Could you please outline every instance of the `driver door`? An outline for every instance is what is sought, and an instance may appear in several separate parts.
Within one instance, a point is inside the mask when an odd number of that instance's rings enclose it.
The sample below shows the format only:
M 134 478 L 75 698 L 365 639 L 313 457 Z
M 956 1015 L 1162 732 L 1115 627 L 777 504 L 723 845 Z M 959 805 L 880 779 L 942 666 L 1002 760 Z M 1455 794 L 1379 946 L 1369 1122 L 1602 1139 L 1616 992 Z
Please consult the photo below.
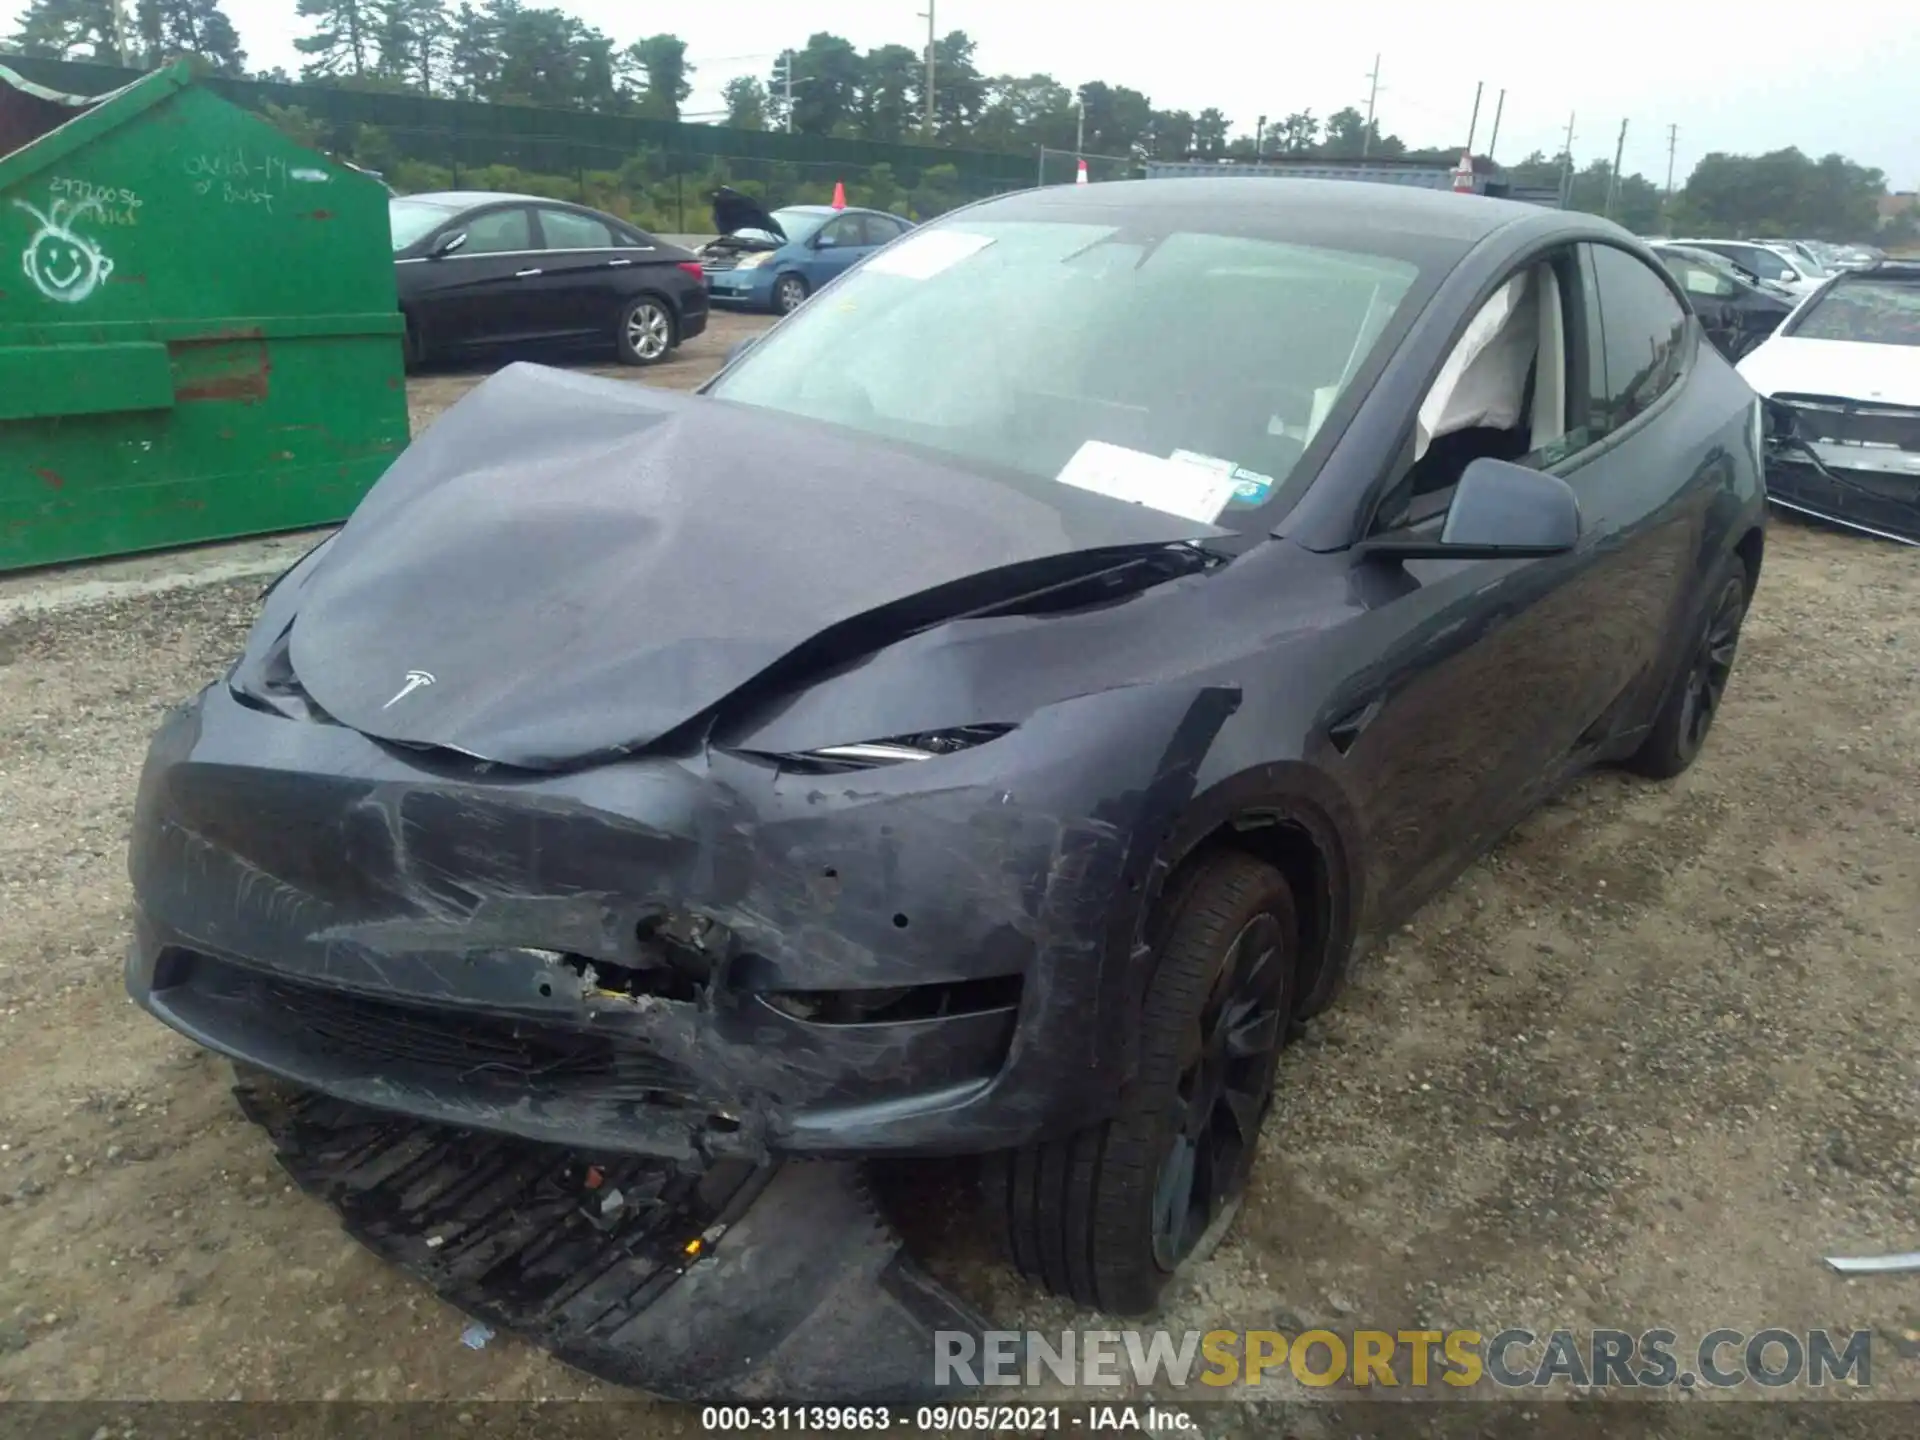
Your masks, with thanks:
M 809 256 L 806 268 L 810 290 L 816 291 L 872 251 L 873 247 L 866 244 L 863 217 L 857 214 L 843 214 L 828 222 L 809 242 Z
M 1614 642 L 1595 621 L 1595 584 L 1603 560 L 1593 535 L 1585 535 L 1575 552 L 1534 559 L 1402 559 L 1380 554 L 1356 554 L 1350 588 L 1366 609 L 1380 663 L 1331 708 L 1326 737 L 1341 752 L 1370 857 L 1369 893 L 1382 898 L 1389 924 L 1449 880 L 1561 779 L 1583 731 L 1606 708 L 1618 665 Z M 1379 535 L 1439 530 L 1465 465 L 1483 456 L 1548 470 L 1573 443 L 1585 393 L 1578 257 L 1570 249 L 1524 265 L 1507 278 L 1528 287 L 1511 314 L 1496 326 L 1476 315 L 1456 340 L 1455 355 L 1436 378 L 1372 528 Z

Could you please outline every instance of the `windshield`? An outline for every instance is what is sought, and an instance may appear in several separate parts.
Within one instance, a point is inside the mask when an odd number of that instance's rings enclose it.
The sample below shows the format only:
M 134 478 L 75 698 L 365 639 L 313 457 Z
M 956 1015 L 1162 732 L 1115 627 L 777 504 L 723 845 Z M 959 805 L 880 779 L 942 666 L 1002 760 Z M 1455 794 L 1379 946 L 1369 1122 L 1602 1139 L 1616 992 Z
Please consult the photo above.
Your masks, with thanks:
M 1797 338 L 1913 347 L 1920 346 L 1920 281 L 1842 278 L 1810 305 L 1797 320 L 1791 333 Z
M 781 209 L 770 212 L 772 217 L 780 226 L 788 241 L 798 242 L 806 240 L 831 217 L 831 212 L 826 214 L 796 209 Z M 768 234 L 768 232 L 755 230 L 749 226 L 738 233 Z
M 1282 483 L 1370 353 L 1420 273 L 1413 264 L 1368 254 L 1192 231 L 1141 233 L 1090 223 L 977 221 L 932 227 L 894 245 L 786 321 L 709 392 L 722 399 L 790 413 L 929 448 L 1037 483 L 1061 481 L 1188 515 L 1168 494 L 1192 494 L 1196 467 L 1233 478 L 1212 508 L 1259 505 Z
M 420 239 L 456 212 L 453 208 L 415 199 L 393 199 L 389 205 L 390 223 L 393 251 L 397 253 Z

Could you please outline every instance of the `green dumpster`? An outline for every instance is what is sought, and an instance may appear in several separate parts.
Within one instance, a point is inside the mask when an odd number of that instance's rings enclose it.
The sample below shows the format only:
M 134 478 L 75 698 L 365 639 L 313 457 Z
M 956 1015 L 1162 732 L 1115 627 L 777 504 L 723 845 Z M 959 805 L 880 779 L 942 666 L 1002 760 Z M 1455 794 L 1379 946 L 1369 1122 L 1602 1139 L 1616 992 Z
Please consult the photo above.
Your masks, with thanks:
M 294 144 L 265 122 L 202 87 L 182 62 L 95 99 L 57 95 L 0 67 L 0 571 L 341 521 L 409 440 L 405 386 L 385 187 L 377 180 Z

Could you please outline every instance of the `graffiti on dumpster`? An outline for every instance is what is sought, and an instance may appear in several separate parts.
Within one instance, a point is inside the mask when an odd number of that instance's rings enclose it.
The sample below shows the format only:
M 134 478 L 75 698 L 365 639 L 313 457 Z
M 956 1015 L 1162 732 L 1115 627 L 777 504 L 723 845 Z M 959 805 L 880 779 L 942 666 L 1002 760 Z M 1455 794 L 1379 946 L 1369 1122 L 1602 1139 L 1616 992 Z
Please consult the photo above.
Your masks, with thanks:
M 29 214 L 41 225 L 22 253 L 22 268 L 27 278 L 45 299 L 70 304 L 84 302 L 113 271 L 113 263 L 93 241 L 73 230 L 79 217 L 99 210 L 98 202 L 89 199 L 75 204 L 56 198 L 45 214 L 24 200 L 14 200 L 15 207 Z
M 144 201 L 138 192 L 128 188 L 96 184 L 90 181 L 69 177 L 55 177 L 49 184 L 49 195 L 55 199 L 64 199 L 71 205 L 92 203 L 95 207 L 94 215 L 99 225 L 110 227 L 130 227 L 138 224 L 140 211 Z
M 258 206 L 272 213 L 275 197 L 284 191 L 287 180 L 287 167 L 284 158 L 269 156 L 249 156 L 242 150 L 236 149 L 230 152 L 197 154 L 188 157 L 184 167 L 195 195 L 216 199 L 230 205 Z

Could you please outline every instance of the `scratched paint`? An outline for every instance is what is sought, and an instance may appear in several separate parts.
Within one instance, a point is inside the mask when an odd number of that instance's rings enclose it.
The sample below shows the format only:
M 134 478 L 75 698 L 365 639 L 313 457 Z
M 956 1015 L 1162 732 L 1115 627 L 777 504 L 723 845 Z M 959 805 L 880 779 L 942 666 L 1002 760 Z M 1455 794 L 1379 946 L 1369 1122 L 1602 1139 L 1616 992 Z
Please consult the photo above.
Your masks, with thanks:
M 14 200 L 14 207 L 32 216 L 40 225 L 22 253 L 22 272 L 44 298 L 58 303 L 77 304 L 87 300 L 113 271 L 113 261 L 90 239 L 73 229 L 80 217 L 98 210 L 98 203 L 90 199 L 75 204 L 63 199 L 54 199 L 45 213 L 24 200 Z

